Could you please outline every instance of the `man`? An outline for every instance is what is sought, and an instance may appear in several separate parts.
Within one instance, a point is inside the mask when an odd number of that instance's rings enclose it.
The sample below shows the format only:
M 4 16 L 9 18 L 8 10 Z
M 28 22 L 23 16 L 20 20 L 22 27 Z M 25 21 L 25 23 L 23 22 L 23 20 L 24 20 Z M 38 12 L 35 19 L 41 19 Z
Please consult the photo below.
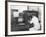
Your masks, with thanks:
M 35 26 L 29 29 L 33 31 L 35 30 L 39 30 L 40 28 L 40 24 L 38 18 L 34 15 L 32 15 L 32 20 L 30 20 L 30 24 L 31 24 L 33 23 L 34 25 Z

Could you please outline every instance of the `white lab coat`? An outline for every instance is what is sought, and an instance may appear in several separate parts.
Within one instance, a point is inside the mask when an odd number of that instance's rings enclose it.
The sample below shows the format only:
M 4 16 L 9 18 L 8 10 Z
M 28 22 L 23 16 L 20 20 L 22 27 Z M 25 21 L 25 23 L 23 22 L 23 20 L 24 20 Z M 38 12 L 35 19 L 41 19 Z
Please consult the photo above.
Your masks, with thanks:
M 38 18 L 34 16 L 30 22 L 30 24 L 33 23 L 34 25 L 34 27 L 30 28 L 31 31 L 32 29 L 32 31 L 40 29 L 40 24 Z

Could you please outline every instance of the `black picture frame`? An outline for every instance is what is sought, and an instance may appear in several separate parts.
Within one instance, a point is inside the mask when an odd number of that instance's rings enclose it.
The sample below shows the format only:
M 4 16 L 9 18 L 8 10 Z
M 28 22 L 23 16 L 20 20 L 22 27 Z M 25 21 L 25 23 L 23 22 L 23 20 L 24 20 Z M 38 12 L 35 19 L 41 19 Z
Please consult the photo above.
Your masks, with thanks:
M 43 2 L 33 2 L 21 1 L 5 1 L 5 36 L 19 36 L 30 35 L 38 35 L 45 34 L 45 3 Z M 8 35 L 8 18 L 7 20 L 8 16 L 8 13 L 7 8 L 8 10 L 7 5 L 8 7 L 8 2 L 15 2 L 26 3 L 32 3 L 39 4 L 43 4 L 44 6 L 44 20 L 43 18 L 44 22 L 44 32 L 42 33 L 30 34 L 25 34 L 13 35 Z

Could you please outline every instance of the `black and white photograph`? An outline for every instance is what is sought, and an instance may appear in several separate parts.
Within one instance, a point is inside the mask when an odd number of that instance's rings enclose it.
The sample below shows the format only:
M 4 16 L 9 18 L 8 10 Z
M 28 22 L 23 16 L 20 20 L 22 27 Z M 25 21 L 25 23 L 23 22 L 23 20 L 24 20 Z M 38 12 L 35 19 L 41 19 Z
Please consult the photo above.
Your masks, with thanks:
M 19 5 L 14 5 L 16 6 L 12 5 L 11 8 L 12 6 L 11 11 L 11 31 L 32 31 L 41 30 L 41 16 L 40 18 L 41 14 L 39 10 L 38 6 L 31 6 Z M 15 9 L 14 10 L 14 8 L 15 8 Z
M 8 7 L 7 12 L 8 17 L 7 15 L 8 19 L 7 17 L 8 22 L 7 25 L 8 35 L 13 35 L 26 34 L 35 34 L 44 33 L 44 3 L 42 4 L 38 3 L 40 4 L 34 3 L 30 3 L 26 2 L 28 3 L 25 3 L 21 2 L 23 3 L 17 2 L 8 2 L 8 6 L 6 7 Z

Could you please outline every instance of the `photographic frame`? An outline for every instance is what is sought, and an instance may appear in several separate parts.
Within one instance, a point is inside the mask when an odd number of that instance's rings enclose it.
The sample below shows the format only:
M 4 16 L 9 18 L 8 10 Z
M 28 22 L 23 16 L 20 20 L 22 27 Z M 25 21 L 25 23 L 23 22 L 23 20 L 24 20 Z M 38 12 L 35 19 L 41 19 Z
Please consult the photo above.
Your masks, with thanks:
M 45 34 L 45 3 L 42 2 L 27 2 L 27 1 L 5 1 L 5 36 L 38 35 L 38 34 Z M 12 11 L 10 10 L 10 7 L 12 9 L 13 6 L 16 6 L 16 7 L 14 7 L 16 10 L 13 10 L 13 12 L 15 11 L 17 13 L 18 10 L 16 8 L 18 8 L 17 6 L 21 6 L 19 8 L 23 9 L 21 7 L 23 7 L 24 8 L 24 10 L 28 10 L 29 9 L 30 10 L 27 6 L 27 4 L 28 6 L 31 6 L 32 9 L 32 6 L 35 6 L 33 9 L 35 9 L 36 6 L 41 6 L 40 9 L 41 10 L 41 17 L 42 17 L 42 20 L 41 20 L 42 23 L 41 24 L 43 24 L 41 25 L 42 26 L 42 29 L 40 31 L 37 31 L 36 32 L 34 31 L 31 33 L 31 31 L 21 31 L 19 32 L 19 31 L 14 31 L 13 32 L 11 31 L 11 24 L 8 21 L 10 21 L 10 17 L 9 16 L 10 16 Z M 16 15 L 13 15 L 13 16 L 16 16 Z M 37 10 L 37 8 L 36 9 Z M 35 4 L 35 5 L 34 5 Z M 28 9 L 27 9 L 28 8 Z M 22 11 L 21 11 L 22 12 Z M 15 14 L 15 13 L 14 14 Z M 8 19 L 9 18 L 9 19 Z

